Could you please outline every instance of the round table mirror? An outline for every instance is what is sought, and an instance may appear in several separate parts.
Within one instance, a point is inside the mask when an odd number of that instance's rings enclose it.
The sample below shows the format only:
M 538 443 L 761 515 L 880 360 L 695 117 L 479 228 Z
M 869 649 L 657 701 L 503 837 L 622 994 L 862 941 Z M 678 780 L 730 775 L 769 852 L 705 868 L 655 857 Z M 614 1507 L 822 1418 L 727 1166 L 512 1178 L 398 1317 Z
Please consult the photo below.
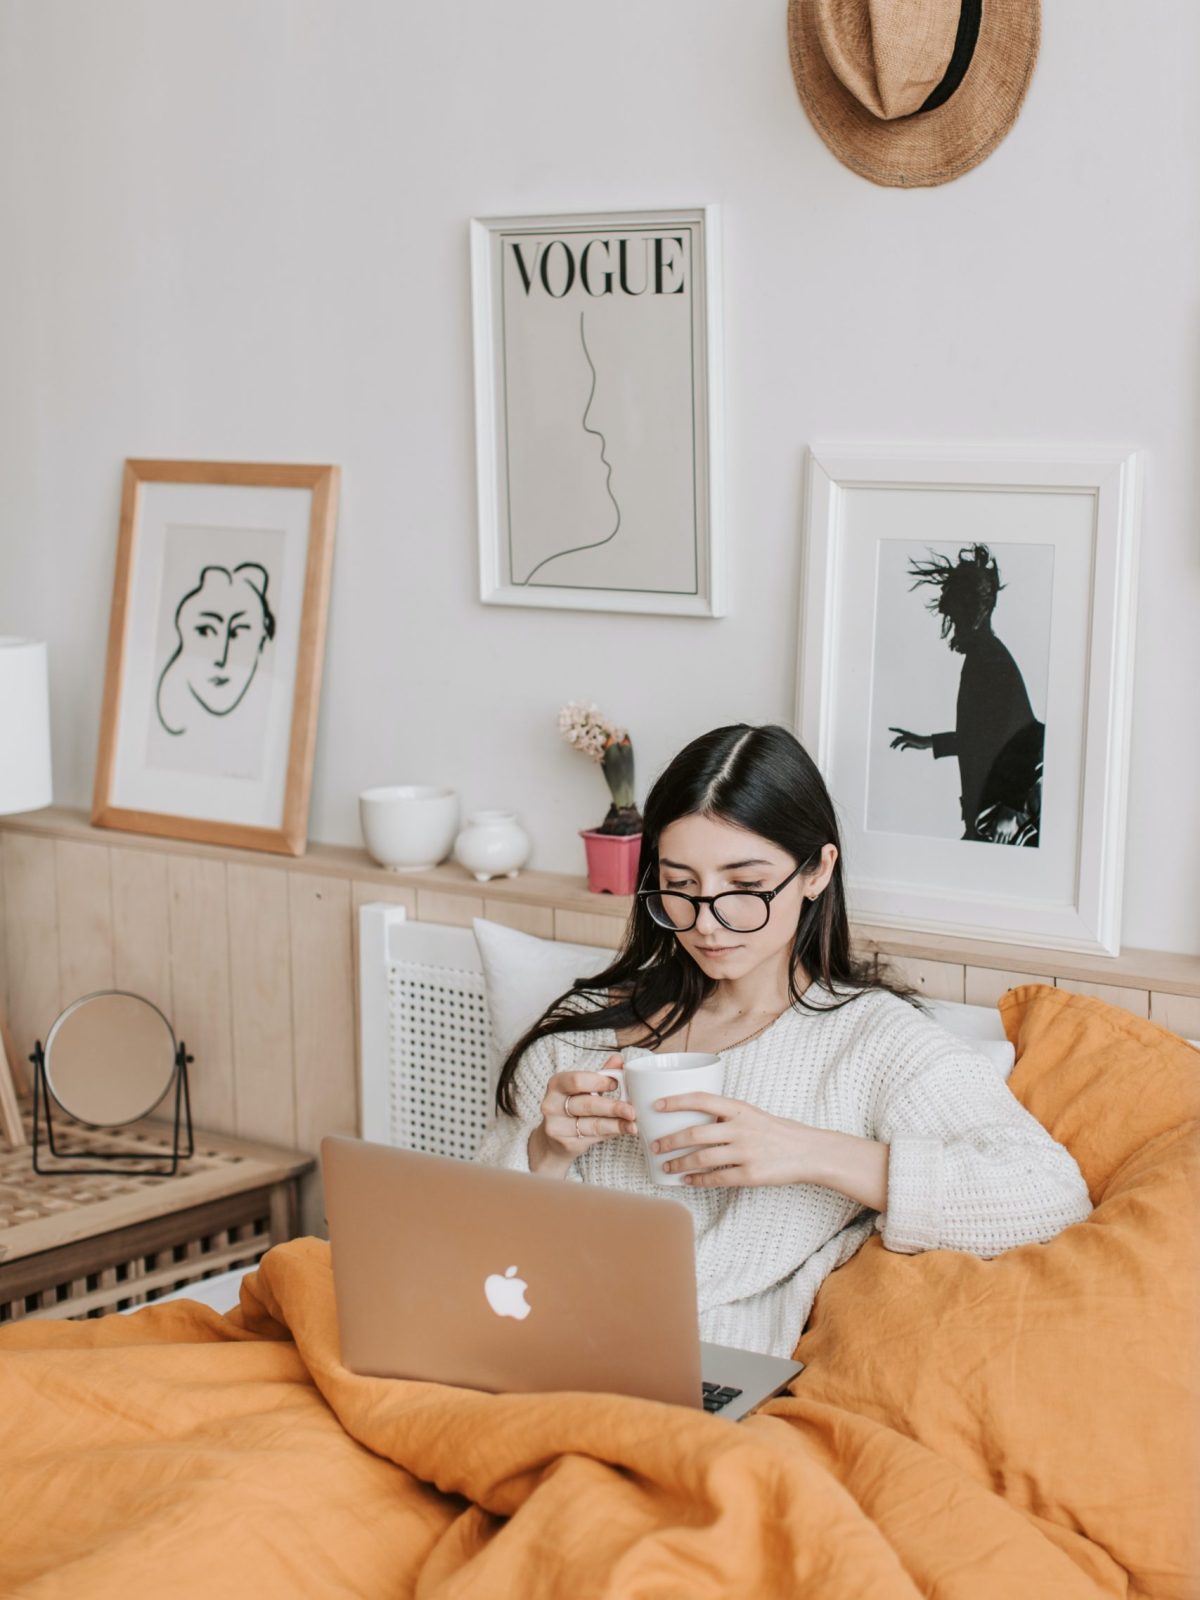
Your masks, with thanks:
M 93 1128 L 108 1128 L 127 1124 L 148 1115 L 161 1102 L 175 1081 L 177 1045 L 171 1025 L 161 1011 L 147 999 L 124 992 L 108 991 L 85 996 L 66 1008 L 52 1025 L 44 1050 L 46 1083 L 55 1100 L 68 1115 Z

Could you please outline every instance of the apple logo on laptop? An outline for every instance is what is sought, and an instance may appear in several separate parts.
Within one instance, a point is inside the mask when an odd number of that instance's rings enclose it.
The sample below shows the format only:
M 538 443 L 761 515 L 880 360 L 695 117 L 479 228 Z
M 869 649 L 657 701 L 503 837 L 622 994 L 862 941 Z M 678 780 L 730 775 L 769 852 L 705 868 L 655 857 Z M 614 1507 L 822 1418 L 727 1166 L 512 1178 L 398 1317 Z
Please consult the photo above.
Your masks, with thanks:
M 496 1314 L 521 1320 L 528 1316 L 532 1308 L 525 1300 L 526 1280 L 516 1277 L 517 1267 L 513 1265 L 508 1267 L 504 1275 L 492 1274 L 486 1278 L 484 1287 L 486 1297 L 491 1308 Z

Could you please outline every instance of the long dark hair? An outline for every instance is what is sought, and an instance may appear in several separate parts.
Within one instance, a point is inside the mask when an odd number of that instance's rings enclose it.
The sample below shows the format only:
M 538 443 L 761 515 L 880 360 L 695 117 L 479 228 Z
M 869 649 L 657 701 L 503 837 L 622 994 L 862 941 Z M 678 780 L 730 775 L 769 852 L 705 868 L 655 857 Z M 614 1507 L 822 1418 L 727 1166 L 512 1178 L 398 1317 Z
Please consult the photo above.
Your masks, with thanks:
M 696 813 L 741 826 L 786 850 L 807 873 L 818 869 L 824 844 L 833 842 L 839 853 L 829 884 L 814 901 L 804 900 L 791 951 L 788 992 L 793 1006 L 809 1010 L 838 1009 L 866 989 L 886 989 L 912 1001 L 913 991 L 881 974 L 876 962 L 857 959 L 851 952 L 839 836 L 832 801 L 819 771 L 800 743 L 784 727 L 739 724 L 715 729 L 684 747 L 654 783 L 645 805 L 638 881 L 658 885 L 658 838 L 671 822 Z M 522 1053 L 539 1038 L 560 1033 L 644 1028 L 642 1044 L 654 1048 L 692 1018 L 715 986 L 669 931 L 653 921 L 641 899 L 635 899 L 621 947 L 610 966 L 592 978 L 577 980 L 515 1044 L 501 1067 L 495 1099 L 499 1112 L 515 1115 L 513 1078 Z M 815 1005 L 805 1000 L 796 974 L 802 970 L 840 999 Z

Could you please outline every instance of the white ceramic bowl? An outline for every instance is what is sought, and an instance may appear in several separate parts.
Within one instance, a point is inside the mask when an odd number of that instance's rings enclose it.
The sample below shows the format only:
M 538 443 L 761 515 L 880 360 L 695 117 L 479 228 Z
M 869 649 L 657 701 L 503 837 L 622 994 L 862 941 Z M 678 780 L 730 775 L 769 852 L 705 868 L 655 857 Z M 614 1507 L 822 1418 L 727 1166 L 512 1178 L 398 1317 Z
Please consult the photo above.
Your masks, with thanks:
M 370 788 L 359 795 L 360 818 L 367 851 L 378 864 L 396 871 L 416 871 L 429 868 L 444 860 L 451 850 L 458 829 L 459 802 L 457 793 L 452 789 L 427 785 L 393 785 Z

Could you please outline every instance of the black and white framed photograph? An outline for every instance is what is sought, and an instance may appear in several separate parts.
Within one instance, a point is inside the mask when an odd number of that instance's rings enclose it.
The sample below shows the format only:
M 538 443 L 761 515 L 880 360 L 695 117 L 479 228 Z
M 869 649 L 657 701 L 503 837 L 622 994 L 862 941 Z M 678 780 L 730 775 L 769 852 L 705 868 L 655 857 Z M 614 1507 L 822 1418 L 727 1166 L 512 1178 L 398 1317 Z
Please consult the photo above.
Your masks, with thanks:
M 476 219 L 471 223 L 475 353 L 480 589 L 484 603 L 714 617 L 723 611 L 718 211 L 706 208 Z
M 305 849 L 340 471 L 335 466 L 130 460 L 126 463 L 92 817 L 93 824 L 293 855 Z
M 1119 950 L 1140 478 L 1138 453 L 1116 449 L 817 445 L 809 453 L 798 694 L 800 736 L 826 777 L 839 810 L 848 860 L 852 917 L 863 923 L 1107 953 Z

